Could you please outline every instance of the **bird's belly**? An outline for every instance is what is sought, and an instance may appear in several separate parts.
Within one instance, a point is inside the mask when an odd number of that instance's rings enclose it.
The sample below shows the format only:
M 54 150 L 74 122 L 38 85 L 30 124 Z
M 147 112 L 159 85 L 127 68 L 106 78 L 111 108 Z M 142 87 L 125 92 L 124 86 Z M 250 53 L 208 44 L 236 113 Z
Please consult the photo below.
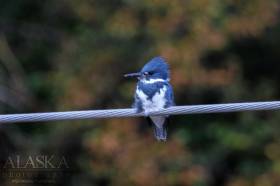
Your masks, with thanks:
M 152 98 L 150 98 L 142 91 L 138 89 L 137 92 L 137 94 L 139 98 L 141 101 L 143 110 L 146 112 L 159 111 L 157 110 L 163 109 L 166 103 L 165 93 L 166 91 L 166 87 L 164 86 L 161 90 L 155 93 Z

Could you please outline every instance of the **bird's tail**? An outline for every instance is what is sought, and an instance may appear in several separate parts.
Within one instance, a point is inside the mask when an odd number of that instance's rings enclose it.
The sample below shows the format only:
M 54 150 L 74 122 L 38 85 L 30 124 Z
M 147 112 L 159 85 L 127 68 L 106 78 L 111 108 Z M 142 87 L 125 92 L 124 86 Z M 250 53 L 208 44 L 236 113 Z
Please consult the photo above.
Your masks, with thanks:
M 154 126 L 154 134 L 155 138 L 159 141 L 166 141 L 167 139 L 167 131 L 165 123 L 164 125 L 163 125 L 160 127 L 159 127 L 155 125 Z
M 150 116 L 152 117 L 148 117 L 148 119 L 149 123 L 153 125 L 154 129 L 154 134 L 155 138 L 159 141 L 166 141 L 167 139 L 167 125 L 169 122 L 169 118 L 165 116 Z

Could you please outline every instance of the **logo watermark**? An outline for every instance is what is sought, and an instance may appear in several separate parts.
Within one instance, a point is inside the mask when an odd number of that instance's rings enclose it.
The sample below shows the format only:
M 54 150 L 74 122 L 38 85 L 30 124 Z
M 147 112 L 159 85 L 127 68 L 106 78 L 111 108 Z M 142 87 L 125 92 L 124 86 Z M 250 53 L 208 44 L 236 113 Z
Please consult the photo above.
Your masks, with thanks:
M 22 155 L 16 154 L 8 156 L 5 160 L 1 160 L 0 165 L 0 177 L 6 181 L 16 184 L 28 184 L 37 183 L 44 184 L 42 183 L 49 184 L 53 184 L 58 182 L 66 178 L 70 175 L 72 171 L 70 163 L 66 156 L 60 155 Z

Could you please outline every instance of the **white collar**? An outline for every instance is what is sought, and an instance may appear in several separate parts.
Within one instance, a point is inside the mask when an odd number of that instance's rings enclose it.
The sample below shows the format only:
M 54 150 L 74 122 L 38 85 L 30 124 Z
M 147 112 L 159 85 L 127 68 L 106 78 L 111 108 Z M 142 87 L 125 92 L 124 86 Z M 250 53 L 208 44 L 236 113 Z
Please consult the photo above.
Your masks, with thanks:
M 159 79 L 150 79 L 148 80 L 144 79 L 140 80 L 142 83 L 147 84 L 151 84 L 159 82 L 167 82 L 170 80 L 168 79 L 166 80 L 158 78 Z

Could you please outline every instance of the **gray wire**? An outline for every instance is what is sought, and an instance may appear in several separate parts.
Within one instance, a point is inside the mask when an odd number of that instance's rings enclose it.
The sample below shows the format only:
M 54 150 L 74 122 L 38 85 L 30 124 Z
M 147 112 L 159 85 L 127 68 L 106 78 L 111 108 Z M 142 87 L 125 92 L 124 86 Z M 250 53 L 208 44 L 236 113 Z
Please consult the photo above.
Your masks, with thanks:
M 130 117 L 134 117 L 145 116 L 145 113 L 136 113 L 135 108 L 129 109 L 114 109 L 98 110 L 78 111 L 56 112 L 37 113 L 19 114 L 12 114 L 0 115 L 0 123 L 30 122 L 54 121 L 63 120 L 93 119 L 100 118 L 111 118 Z M 175 106 L 149 113 L 149 115 L 174 115 L 191 114 L 214 113 L 233 112 L 246 111 L 269 110 L 276 110 L 280 109 L 280 101 L 272 101 L 268 102 L 262 102 L 240 103 L 216 104 L 201 105 L 179 106 Z

